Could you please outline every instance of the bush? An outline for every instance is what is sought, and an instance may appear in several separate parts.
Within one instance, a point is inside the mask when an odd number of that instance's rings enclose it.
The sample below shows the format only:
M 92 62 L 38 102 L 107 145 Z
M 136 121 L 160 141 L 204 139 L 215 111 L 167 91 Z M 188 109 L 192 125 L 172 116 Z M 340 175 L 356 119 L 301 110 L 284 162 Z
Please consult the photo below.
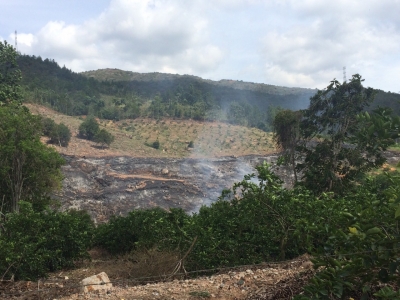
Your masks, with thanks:
M 155 149 L 159 149 L 160 147 L 160 142 L 157 140 L 153 142 L 152 147 Z
M 92 116 L 88 116 L 85 121 L 81 123 L 81 124 L 79 127 L 79 136 L 82 138 L 89 140 L 93 140 L 95 136 L 100 130 L 99 125 L 95 118 Z
M 167 250 L 175 250 L 179 248 L 185 239 L 185 234 L 184 227 L 191 218 L 181 209 L 172 209 L 168 212 L 161 208 L 156 208 L 152 209 L 131 211 L 126 217 L 114 217 L 106 224 L 102 224 L 97 228 L 95 238 L 95 245 L 103 248 L 113 254 L 122 254 L 130 252 L 137 249 L 149 249 L 157 247 Z
M 64 147 L 67 147 L 71 138 L 71 133 L 69 129 L 65 124 L 61 123 L 57 125 L 56 125 L 50 133 L 49 135 L 51 144 L 52 143 L 57 144 Z
M 399 299 L 394 291 L 384 284 L 394 285 L 398 284 L 398 279 L 400 264 L 398 257 L 398 246 L 400 242 L 400 230 L 398 226 L 398 217 L 400 213 L 400 202 L 398 196 L 400 192 L 400 175 L 388 175 L 385 181 L 380 174 L 377 178 L 367 178 L 362 185 L 352 192 L 348 192 L 344 199 L 335 201 L 341 201 L 341 207 L 337 207 L 338 212 L 342 215 L 342 220 L 329 228 L 319 225 L 318 229 L 330 236 L 313 252 L 315 268 L 321 267 L 314 277 L 304 289 L 303 295 L 296 298 L 301 300 L 310 299 L 327 299 L 330 294 L 332 299 L 347 299 L 351 297 L 359 299 L 376 299 L 372 296 L 379 296 L 379 299 Z M 391 186 L 387 187 L 387 180 L 391 182 Z
M 104 129 L 102 129 L 94 136 L 93 141 L 100 144 L 104 149 L 104 145 L 108 145 L 109 146 L 114 140 L 114 136 L 110 133 Z
M 109 120 L 119 121 L 120 119 L 120 110 L 116 107 L 109 107 L 101 110 L 100 114 L 102 118 Z
M 56 212 L 48 210 L 40 212 L 34 212 L 31 203 L 20 201 L 20 213 L 15 213 L 7 214 L 2 226 L 2 231 L 0 237 L 0 274 L 5 275 L 5 278 L 9 278 L 14 275 L 15 279 L 34 280 L 41 277 L 45 277 L 47 273 L 67 267 L 72 267 L 77 259 L 88 258 L 87 250 L 91 246 L 93 231 L 93 225 L 89 215 L 80 211 L 62 212 Z
M 43 120 L 42 118 L 43 130 L 43 135 L 47 136 L 50 138 L 49 142 L 51 143 L 61 145 L 59 146 L 67 147 L 69 143 L 71 137 L 71 133 L 68 127 L 64 124 L 63 123 L 57 124 L 52 119 L 48 118 L 44 118 Z
M 54 129 L 56 126 L 56 124 L 53 119 L 49 118 L 44 118 L 43 120 L 42 118 L 43 130 L 43 135 L 48 136 L 50 136 L 50 134 Z

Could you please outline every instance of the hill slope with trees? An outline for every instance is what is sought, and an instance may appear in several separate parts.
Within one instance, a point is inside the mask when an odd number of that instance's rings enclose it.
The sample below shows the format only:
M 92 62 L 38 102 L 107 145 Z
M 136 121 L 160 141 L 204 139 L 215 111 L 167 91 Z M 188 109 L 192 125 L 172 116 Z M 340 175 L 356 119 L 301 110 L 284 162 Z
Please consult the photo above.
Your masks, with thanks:
M 310 97 L 315 94 L 316 90 L 300 88 L 292 88 L 232 80 L 222 80 L 218 81 L 206 80 L 195 76 L 158 73 L 137 73 L 115 69 L 104 69 L 79 73 L 75 73 L 65 67 L 61 67 L 53 60 L 33 56 L 19 55 L 17 59 L 22 73 L 22 80 L 21 84 L 26 101 L 46 105 L 62 113 L 69 115 L 92 115 L 105 119 L 117 121 L 124 119 L 132 119 L 140 117 L 190 119 L 201 121 L 220 121 L 232 124 L 258 128 L 267 131 L 271 131 L 273 118 L 278 109 L 289 109 L 294 110 L 303 109 L 308 106 Z M 379 91 L 374 102 L 371 107 L 384 106 L 391 107 L 395 113 L 400 113 L 400 94 Z

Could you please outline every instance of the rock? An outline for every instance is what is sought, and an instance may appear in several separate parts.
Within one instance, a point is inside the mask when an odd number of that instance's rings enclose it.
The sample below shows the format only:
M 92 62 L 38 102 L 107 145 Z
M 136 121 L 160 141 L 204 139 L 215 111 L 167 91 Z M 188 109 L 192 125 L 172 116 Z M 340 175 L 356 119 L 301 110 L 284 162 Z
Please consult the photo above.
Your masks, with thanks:
M 314 264 L 310 261 L 304 261 L 306 262 L 302 263 L 301 268 L 308 269 L 312 269 L 313 265 Z
M 101 273 L 86 278 L 81 281 L 82 291 L 85 293 L 89 293 L 95 291 L 108 291 L 112 286 L 108 277 L 106 273 L 105 272 L 101 272 Z
M 169 170 L 165 168 L 164 167 L 161 171 L 161 174 L 164 175 L 168 175 L 169 174 Z

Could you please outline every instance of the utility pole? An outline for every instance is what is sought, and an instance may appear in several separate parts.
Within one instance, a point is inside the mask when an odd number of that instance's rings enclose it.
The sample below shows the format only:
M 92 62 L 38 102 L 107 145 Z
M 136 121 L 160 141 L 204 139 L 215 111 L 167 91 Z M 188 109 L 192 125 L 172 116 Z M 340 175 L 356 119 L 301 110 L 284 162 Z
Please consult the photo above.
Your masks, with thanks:
M 16 52 L 18 52 L 17 43 L 17 30 L 15 30 L 15 48 Z

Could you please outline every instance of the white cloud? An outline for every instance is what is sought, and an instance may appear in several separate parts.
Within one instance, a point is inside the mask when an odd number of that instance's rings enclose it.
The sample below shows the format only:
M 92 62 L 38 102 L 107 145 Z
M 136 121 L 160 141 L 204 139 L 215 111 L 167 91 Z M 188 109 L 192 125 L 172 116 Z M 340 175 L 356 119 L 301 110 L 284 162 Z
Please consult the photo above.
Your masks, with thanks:
M 34 35 L 32 34 L 19 34 L 18 37 L 18 43 L 19 45 L 23 45 L 23 47 L 32 47 L 32 45 L 34 41 Z
M 281 84 L 286 81 L 292 85 L 324 88 L 334 76 L 340 80 L 342 67 L 346 65 L 351 74 L 358 73 L 363 74 L 372 73 L 368 70 L 384 63 L 382 57 L 390 58 L 387 67 L 398 61 L 397 55 L 400 51 L 400 33 L 395 28 L 395 22 L 377 23 L 374 18 L 369 17 L 371 11 L 381 12 L 376 1 L 372 1 L 370 6 L 359 3 L 355 6 L 354 2 L 342 1 L 330 2 L 329 6 L 324 1 L 309 0 L 300 2 L 289 1 L 294 12 L 298 13 L 296 24 L 282 31 L 273 30 L 265 35 L 263 56 L 265 64 L 265 76 L 273 79 L 276 83 Z
M 64 64 L 76 71 L 108 67 L 114 67 L 145 72 L 170 70 L 181 73 L 183 72 L 198 73 L 215 69 L 223 58 L 222 51 L 219 47 L 210 43 L 207 20 L 199 16 L 190 5 L 180 5 L 179 1 L 125 0 L 113 0 L 107 10 L 99 16 L 80 25 L 73 25 L 55 21 L 49 22 L 37 33 L 33 35 L 25 34 L 27 41 L 20 46 L 22 52 L 53 58 L 61 64 Z

